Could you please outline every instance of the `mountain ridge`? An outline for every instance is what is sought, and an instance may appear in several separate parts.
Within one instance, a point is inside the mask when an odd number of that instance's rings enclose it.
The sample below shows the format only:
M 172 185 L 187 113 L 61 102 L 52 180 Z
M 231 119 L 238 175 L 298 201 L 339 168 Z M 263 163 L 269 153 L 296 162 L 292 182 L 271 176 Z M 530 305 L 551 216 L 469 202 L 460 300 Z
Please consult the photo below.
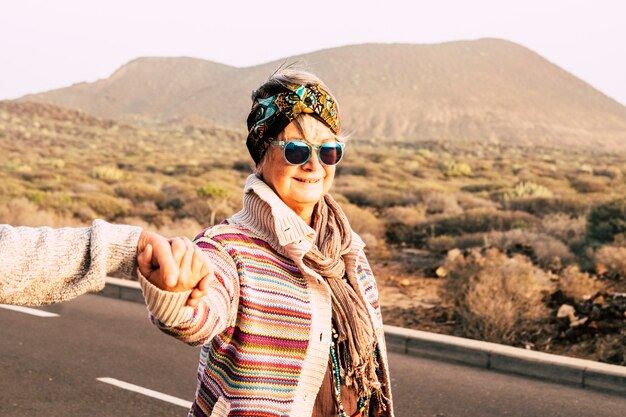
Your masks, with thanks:
M 407 44 L 364 44 L 336 47 L 280 59 L 249 67 L 236 67 L 191 57 L 150 57 L 138 58 L 122 66 L 108 78 L 23 97 L 18 100 L 46 102 L 79 109 L 97 116 L 128 122 L 165 122 L 172 119 L 196 118 L 231 128 L 243 129 L 250 104 L 250 92 L 260 85 L 280 64 L 299 61 L 322 78 L 333 90 L 341 105 L 345 126 L 357 137 L 408 140 L 484 140 L 497 143 L 511 141 L 515 143 L 572 146 L 624 146 L 626 142 L 626 107 L 527 48 L 509 41 L 488 38 L 472 41 L 456 41 L 429 45 Z

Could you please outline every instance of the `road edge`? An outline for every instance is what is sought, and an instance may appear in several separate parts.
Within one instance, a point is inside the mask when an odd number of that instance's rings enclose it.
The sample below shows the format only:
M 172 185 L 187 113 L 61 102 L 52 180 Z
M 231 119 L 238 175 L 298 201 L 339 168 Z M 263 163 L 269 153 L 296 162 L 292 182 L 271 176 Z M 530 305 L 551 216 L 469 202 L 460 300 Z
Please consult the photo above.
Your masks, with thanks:
M 518 375 L 542 380 L 615 394 L 626 394 L 626 367 L 529 350 L 503 345 L 458 337 L 386 325 L 384 329 L 388 351 L 488 369 L 493 371 Z M 105 288 L 96 294 L 108 297 L 135 302 L 144 303 L 144 299 L 138 282 L 115 278 L 106 278 Z

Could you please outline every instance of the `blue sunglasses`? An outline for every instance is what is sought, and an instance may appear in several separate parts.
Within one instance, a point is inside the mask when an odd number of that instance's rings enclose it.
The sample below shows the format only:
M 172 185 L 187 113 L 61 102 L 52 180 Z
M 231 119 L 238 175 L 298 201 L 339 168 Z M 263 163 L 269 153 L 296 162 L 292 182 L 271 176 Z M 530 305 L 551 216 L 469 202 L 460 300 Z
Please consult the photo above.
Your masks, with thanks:
M 317 151 L 318 159 L 322 165 L 329 166 L 333 166 L 339 163 L 343 156 L 346 143 L 332 141 L 324 143 L 320 145 L 311 144 L 302 140 L 294 140 L 280 141 L 271 141 L 269 145 L 281 147 L 285 160 L 292 165 L 302 165 L 309 161 L 314 147 Z

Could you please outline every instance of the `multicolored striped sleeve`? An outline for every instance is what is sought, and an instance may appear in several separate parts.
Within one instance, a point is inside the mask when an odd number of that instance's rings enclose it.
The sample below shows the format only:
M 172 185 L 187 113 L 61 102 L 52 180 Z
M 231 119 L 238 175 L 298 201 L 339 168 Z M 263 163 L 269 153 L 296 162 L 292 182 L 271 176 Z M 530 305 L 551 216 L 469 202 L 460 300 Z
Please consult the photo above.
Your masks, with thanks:
M 212 263 L 214 271 L 214 278 L 209 287 L 207 295 L 201 300 L 195 308 L 179 305 L 181 311 L 178 317 L 177 323 L 165 322 L 154 314 L 154 309 L 151 309 L 151 319 L 156 326 L 164 332 L 188 344 L 195 346 L 206 342 L 235 322 L 239 293 L 239 271 L 236 265 L 234 249 L 228 250 L 210 238 L 200 236 L 194 241 L 208 256 Z M 173 303 L 176 294 L 171 294 Z
M 377 284 L 374 276 L 364 251 L 360 251 L 357 260 L 357 279 L 365 300 L 373 311 L 377 320 L 382 324 L 382 318 Z

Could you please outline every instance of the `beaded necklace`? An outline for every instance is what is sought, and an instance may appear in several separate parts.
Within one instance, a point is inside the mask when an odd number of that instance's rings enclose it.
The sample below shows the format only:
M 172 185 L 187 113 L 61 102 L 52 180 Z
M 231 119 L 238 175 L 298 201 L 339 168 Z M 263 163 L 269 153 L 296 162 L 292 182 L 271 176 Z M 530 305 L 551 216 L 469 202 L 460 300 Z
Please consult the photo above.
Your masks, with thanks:
M 335 400 L 338 408 L 338 417 L 348 417 L 341 401 L 341 378 L 337 352 L 335 348 L 336 344 L 335 342 L 338 338 L 338 335 L 333 325 L 331 328 L 332 332 L 332 338 L 330 346 L 331 364 L 332 372 L 334 379 Z M 366 408 L 367 396 L 361 396 L 357 402 L 357 411 L 349 417 L 362 417 Z M 375 354 L 376 356 L 376 349 Z

